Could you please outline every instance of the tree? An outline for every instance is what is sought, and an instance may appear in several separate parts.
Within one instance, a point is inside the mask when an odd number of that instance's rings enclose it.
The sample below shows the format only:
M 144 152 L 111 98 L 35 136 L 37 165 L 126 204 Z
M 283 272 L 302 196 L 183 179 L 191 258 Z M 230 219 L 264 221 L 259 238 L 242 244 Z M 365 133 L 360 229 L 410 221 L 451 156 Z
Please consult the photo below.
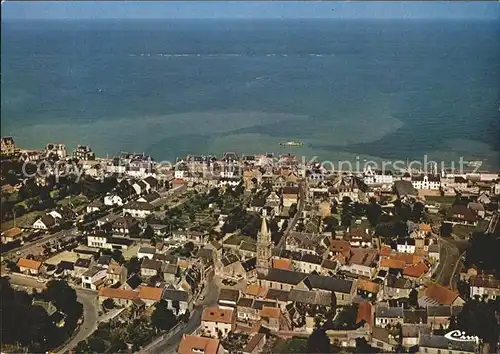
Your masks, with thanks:
M 174 313 L 177 315 L 179 312 L 180 308 L 180 304 L 178 300 L 173 300 L 172 303 L 172 307 L 175 311 Z
M 75 306 L 77 302 L 77 298 L 76 291 L 68 285 L 67 281 L 59 280 L 51 280 L 46 284 L 46 288 L 43 293 L 44 296 L 48 301 L 52 301 L 58 310 L 66 313 L 74 311 Z
M 102 304 L 104 308 L 109 309 L 113 309 L 115 306 L 115 304 L 113 300 L 114 299 L 108 298 L 104 300 Z
M 144 230 L 143 235 L 144 238 L 149 239 L 150 239 L 154 237 L 154 231 L 152 227 L 148 224 Z
M 153 312 L 151 316 L 151 322 L 155 328 L 162 330 L 169 330 L 177 324 L 177 320 L 175 316 L 172 311 L 168 307 L 168 303 L 164 300 L 160 300 L 162 301 L 157 302 L 155 306 L 155 310 Z
M 134 256 L 135 257 L 131 257 L 128 262 L 125 263 L 125 267 L 127 268 L 128 274 L 139 273 L 140 271 L 140 262 L 138 258 Z
M 370 202 L 367 206 L 366 210 L 367 218 L 371 226 L 375 226 L 379 223 L 381 214 L 382 214 L 382 210 L 381 206 L 377 203 L 376 199 L 372 197 L 371 199 L 370 197 Z
M 409 302 L 410 306 L 414 307 L 418 307 L 418 292 L 414 287 L 410 292 L 408 298 L 409 296 Z
M 307 340 L 307 353 L 330 353 L 330 341 L 327 335 L 325 330 L 321 328 L 315 328 Z

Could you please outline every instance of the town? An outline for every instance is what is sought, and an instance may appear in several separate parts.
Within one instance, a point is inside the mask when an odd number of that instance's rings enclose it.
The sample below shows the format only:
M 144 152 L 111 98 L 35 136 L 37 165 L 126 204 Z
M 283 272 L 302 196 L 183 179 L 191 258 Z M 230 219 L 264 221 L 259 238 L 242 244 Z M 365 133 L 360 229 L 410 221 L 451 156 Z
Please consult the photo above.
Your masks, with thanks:
M 3 330 L 2 352 L 74 352 L 203 353 L 207 354 L 240 353 L 497 353 L 500 347 L 500 177 L 499 173 L 434 170 L 425 174 L 419 171 L 381 171 L 369 168 L 359 171 L 330 172 L 321 162 L 304 163 L 293 153 L 249 155 L 227 152 L 221 156 L 189 155 L 178 159 L 169 167 L 161 166 L 148 154 L 124 153 L 114 157 L 98 158 L 89 146 L 78 145 L 73 152 L 61 143 L 51 143 L 41 150 L 22 150 L 10 136 L 1 139 L 2 197 L 2 272 L 1 285 Z M 59 175 L 55 165 L 76 168 L 80 173 Z M 463 334 L 462 339 L 449 335 L 457 329 Z

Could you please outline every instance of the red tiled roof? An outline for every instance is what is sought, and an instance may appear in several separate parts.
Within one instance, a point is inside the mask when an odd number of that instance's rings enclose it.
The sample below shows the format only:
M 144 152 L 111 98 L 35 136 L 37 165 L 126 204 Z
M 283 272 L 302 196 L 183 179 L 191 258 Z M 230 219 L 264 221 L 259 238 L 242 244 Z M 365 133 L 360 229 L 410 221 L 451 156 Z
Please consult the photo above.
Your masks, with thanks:
M 372 322 L 373 321 L 372 316 L 372 306 L 370 302 L 368 301 L 364 301 L 358 304 L 358 308 L 356 320 L 356 324 L 360 323 L 363 320 L 368 324 L 371 326 L 373 325 Z
M 42 264 L 41 262 L 33 260 L 26 259 L 24 258 L 20 258 L 17 263 L 17 266 L 29 269 L 38 270 L 39 270 Z
M 428 267 L 425 263 L 421 262 L 420 263 L 404 268 L 403 273 L 405 275 L 416 278 L 419 278 L 427 272 L 429 268 Z

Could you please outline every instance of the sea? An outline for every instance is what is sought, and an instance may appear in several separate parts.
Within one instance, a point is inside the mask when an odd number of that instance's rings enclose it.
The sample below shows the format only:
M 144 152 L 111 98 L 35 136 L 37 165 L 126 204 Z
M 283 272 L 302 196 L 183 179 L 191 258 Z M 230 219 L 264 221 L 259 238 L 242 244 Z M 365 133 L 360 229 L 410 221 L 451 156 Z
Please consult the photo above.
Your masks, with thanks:
M 177 157 L 189 154 L 221 154 L 226 151 L 248 154 L 269 152 L 293 154 L 330 161 L 433 160 L 446 163 L 459 160 L 482 161 L 484 169 L 500 169 L 500 20 L 204 20 L 181 20 L 2 20 L 1 43 L 1 135 L 11 135 L 22 148 L 39 149 L 48 143 L 65 143 L 71 151 L 78 144 L 90 146 L 99 156 L 112 156 L 122 151 L 151 154 L 156 160 L 172 161 Z M 301 141 L 303 147 L 281 147 L 280 142 Z

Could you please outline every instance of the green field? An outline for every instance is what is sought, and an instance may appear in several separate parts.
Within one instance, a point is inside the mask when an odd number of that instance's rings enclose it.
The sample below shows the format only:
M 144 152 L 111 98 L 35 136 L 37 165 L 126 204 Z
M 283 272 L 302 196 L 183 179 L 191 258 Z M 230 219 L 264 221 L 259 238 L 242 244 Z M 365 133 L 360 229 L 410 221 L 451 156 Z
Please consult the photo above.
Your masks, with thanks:
M 251 243 L 255 243 L 255 241 L 252 237 L 244 235 L 239 234 L 235 234 L 227 239 L 228 240 L 224 241 L 224 244 L 234 245 L 238 245 L 243 241 L 249 242 Z

